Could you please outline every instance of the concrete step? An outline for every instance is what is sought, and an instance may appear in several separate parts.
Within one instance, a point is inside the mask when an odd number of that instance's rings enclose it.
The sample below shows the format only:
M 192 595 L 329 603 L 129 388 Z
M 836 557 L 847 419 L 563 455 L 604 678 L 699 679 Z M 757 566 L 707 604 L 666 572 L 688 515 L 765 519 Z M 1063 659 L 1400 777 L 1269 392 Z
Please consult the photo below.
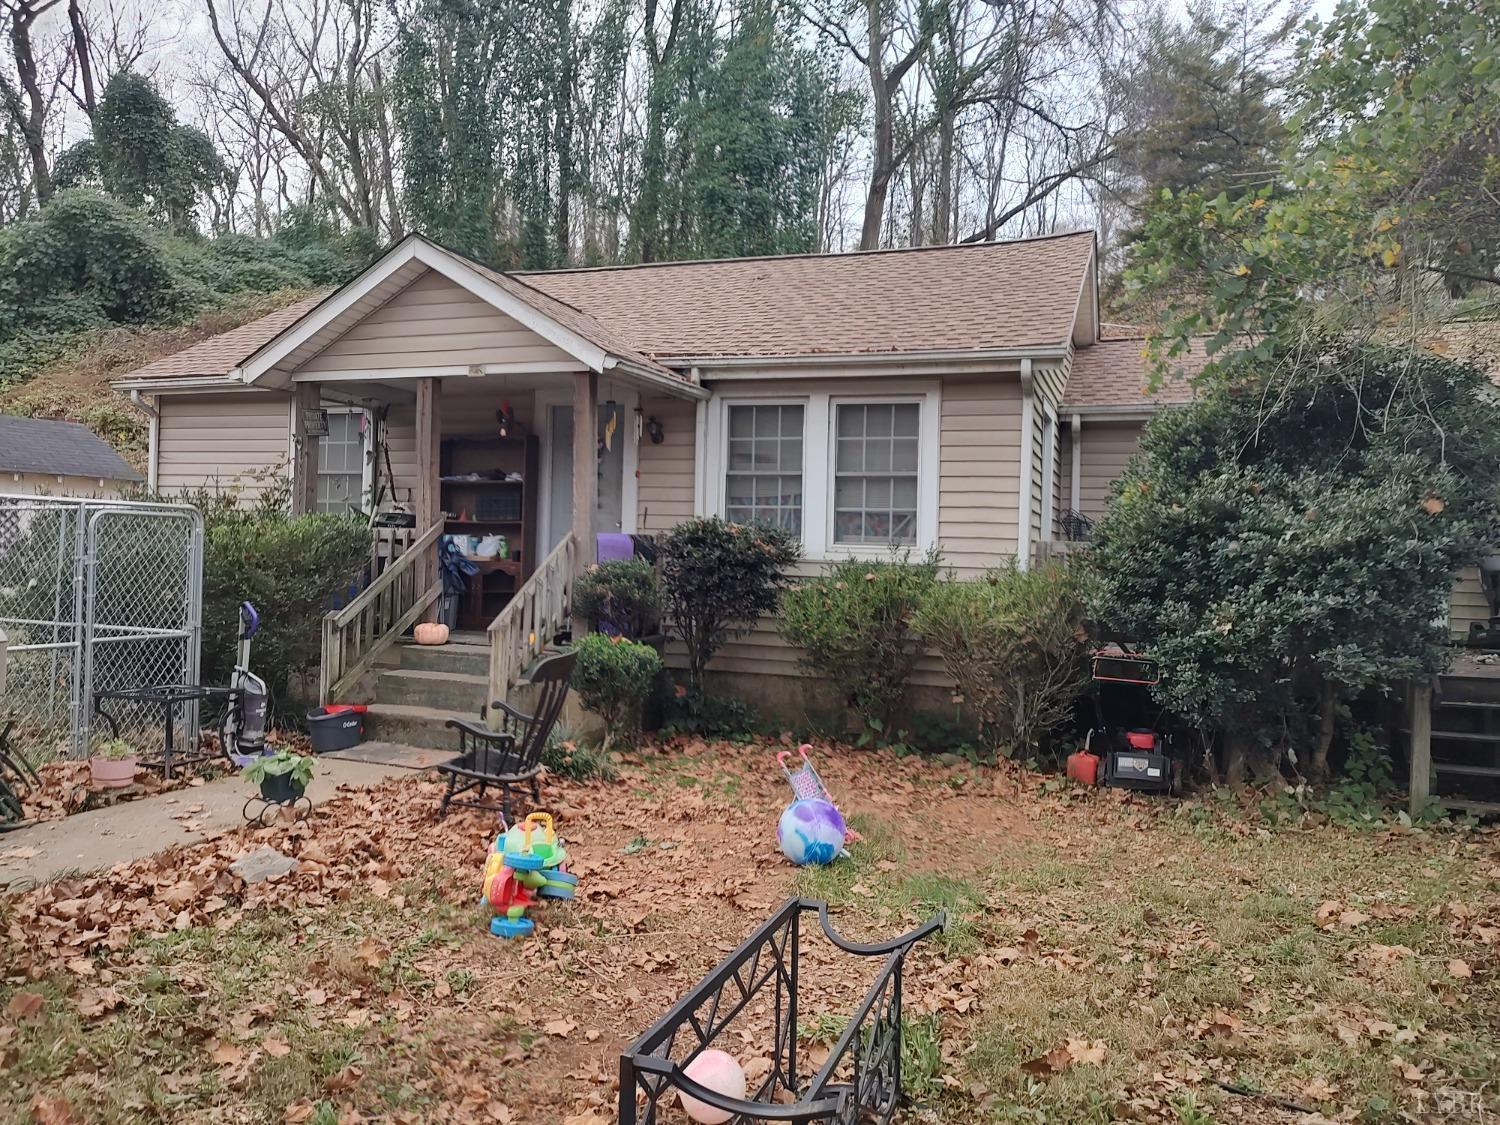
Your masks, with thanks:
M 458 733 L 444 725 L 454 717 L 474 717 L 456 715 L 452 712 L 428 706 L 386 703 L 371 704 L 366 716 L 366 740 L 394 743 L 406 746 L 457 750 Z
M 413 644 L 399 645 L 399 664 L 401 668 L 422 671 L 438 671 L 469 675 L 487 676 L 488 672 L 489 648 L 483 645 L 462 643 L 451 643 L 441 646 L 428 646 Z
M 376 684 L 375 699 L 384 703 L 423 706 L 447 710 L 459 715 L 477 718 L 486 701 L 487 676 L 398 668 L 384 671 L 380 674 Z

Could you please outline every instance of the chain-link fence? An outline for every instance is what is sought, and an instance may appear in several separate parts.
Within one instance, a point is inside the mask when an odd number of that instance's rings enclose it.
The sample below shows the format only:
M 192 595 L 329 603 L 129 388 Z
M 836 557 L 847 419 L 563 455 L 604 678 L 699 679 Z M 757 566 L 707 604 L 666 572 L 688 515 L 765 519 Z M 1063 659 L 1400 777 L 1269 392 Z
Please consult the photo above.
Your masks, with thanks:
M 0 628 L 9 638 L 8 674 L 0 714 L 16 721 L 11 741 L 33 761 L 87 754 L 98 739 L 92 701 L 99 692 L 126 688 L 197 682 L 200 640 L 203 531 L 201 516 L 191 506 L 61 498 L 0 495 Z M 137 703 L 110 707 L 124 738 L 140 742 L 163 738 L 162 710 Z M 184 746 L 198 730 L 196 710 L 185 708 L 175 717 Z

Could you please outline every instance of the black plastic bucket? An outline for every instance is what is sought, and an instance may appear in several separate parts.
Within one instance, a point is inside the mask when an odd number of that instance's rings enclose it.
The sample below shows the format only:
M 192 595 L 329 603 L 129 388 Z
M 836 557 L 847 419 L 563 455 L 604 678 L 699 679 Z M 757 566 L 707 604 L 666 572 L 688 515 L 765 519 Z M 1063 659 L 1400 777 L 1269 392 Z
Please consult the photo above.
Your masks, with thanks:
M 364 735 L 364 711 L 343 709 L 330 711 L 323 708 L 317 708 L 306 715 L 313 751 L 320 753 L 350 748 L 362 742 Z

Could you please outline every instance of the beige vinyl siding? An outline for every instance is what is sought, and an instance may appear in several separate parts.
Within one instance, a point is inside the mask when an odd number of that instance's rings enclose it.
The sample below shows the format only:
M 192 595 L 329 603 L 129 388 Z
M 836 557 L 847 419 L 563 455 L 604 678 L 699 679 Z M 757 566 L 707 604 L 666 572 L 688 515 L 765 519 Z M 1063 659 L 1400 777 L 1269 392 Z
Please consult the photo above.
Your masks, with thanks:
M 109 478 L 104 479 L 75 476 L 25 472 L 0 472 L 0 492 L 11 495 L 92 498 L 117 498 L 130 482 Z
M 809 675 L 800 662 L 801 650 L 787 643 L 779 634 L 774 617 L 759 619 L 747 634 L 727 641 L 715 654 L 707 667 L 710 672 L 796 677 Z M 911 682 L 915 685 L 936 688 L 952 688 L 952 681 L 947 675 L 941 660 L 932 654 L 924 654 L 919 660 Z M 674 640 L 666 647 L 665 663 L 669 668 L 678 670 L 686 668 L 686 653 L 680 642 Z
M 644 432 L 637 449 L 638 459 L 637 528 L 643 534 L 664 531 L 694 515 L 696 416 L 695 402 L 676 398 L 643 398 L 640 404 L 645 418 L 655 417 L 662 425 L 665 437 L 660 445 L 653 444 Z
M 1099 422 L 1084 420 L 1080 435 L 1080 486 L 1079 511 L 1094 521 L 1103 515 L 1113 494 L 1111 486 L 1120 476 L 1138 447 L 1143 424 L 1139 421 L 1119 422 Z
M 1000 374 L 975 379 L 947 380 L 942 384 L 938 539 L 946 561 L 961 576 L 973 576 L 1015 554 L 1019 505 L 1021 397 L 1019 383 L 1013 375 Z
M 286 470 L 290 447 L 290 408 L 287 394 L 267 391 L 249 391 L 202 395 L 162 395 L 158 400 L 157 492 L 168 496 L 204 488 L 212 492 L 238 490 L 244 500 L 254 499 L 263 492 L 271 476 Z
M 577 368 L 577 361 L 486 302 L 437 273 L 426 273 L 300 366 L 298 372 L 327 373 L 457 366 L 491 363 L 554 364 L 562 368 Z
M 1462 571 L 1450 598 L 1449 622 L 1451 635 L 1456 640 L 1462 640 L 1468 637 L 1471 622 L 1487 622 L 1489 618 L 1489 604 L 1481 583 L 1478 567 L 1469 567 Z

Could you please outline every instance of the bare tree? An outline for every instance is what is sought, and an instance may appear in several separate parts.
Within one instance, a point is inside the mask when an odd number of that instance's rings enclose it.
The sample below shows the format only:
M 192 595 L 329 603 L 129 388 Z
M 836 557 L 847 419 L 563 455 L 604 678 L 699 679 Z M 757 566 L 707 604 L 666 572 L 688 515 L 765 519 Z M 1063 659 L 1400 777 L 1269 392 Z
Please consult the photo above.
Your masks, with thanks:
M 53 94 L 44 90 L 33 33 L 37 20 L 57 4 L 60 0 L 0 0 L 0 10 L 6 18 L 16 78 L 0 73 L 0 95 L 4 100 L 7 114 L 20 132 L 29 158 L 31 171 L 31 192 L 39 206 L 50 198 L 53 188 L 47 143 L 48 116 Z

